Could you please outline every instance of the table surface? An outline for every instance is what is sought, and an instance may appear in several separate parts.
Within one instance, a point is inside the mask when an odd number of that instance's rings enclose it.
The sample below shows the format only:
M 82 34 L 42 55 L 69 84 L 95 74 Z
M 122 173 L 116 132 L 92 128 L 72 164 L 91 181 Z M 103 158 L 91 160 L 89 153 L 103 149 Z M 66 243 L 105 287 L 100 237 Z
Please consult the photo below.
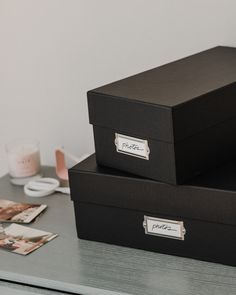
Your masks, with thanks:
M 218 295 L 236 294 L 236 268 L 217 264 L 203 262 L 191 259 L 177 257 L 94 242 L 77 239 L 76 233 L 73 204 L 68 195 L 58 194 L 43 198 L 34 199 L 24 196 L 22 188 L 10 184 L 8 176 L 4 176 L 0 181 L 0 198 L 8 199 L 21 202 L 27 202 L 44 203 L 48 205 L 48 209 L 33 223 L 28 226 L 60 234 L 57 238 L 27 256 L 22 256 L 0 250 L 1 261 L 0 266 L 0 290 L 5 294 L 12 289 L 15 283 L 34 286 L 38 288 L 47 288 L 42 293 L 30 289 L 26 292 L 19 289 L 14 294 L 54 294 L 55 290 L 59 290 L 65 294 L 69 293 L 94 295 L 99 294 L 121 294 L 160 295 L 164 294 L 177 295 L 211 294 Z M 49 167 L 45 173 L 51 175 Z

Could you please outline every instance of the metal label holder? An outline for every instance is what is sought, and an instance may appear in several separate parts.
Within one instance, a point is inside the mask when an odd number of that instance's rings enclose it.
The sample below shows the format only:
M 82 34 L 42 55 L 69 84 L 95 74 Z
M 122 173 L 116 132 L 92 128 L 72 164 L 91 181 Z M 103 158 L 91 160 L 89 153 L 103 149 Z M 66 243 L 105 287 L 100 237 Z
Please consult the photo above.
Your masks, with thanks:
M 178 221 L 166 219 L 152 217 L 144 215 L 144 217 L 143 226 L 145 230 L 145 234 L 150 235 L 157 236 L 165 238 L 169 238 L 173 239 L 182 240 L 183 242 L 186 232 L 186 228 L 185 230 L 183 221 Z M 151 230 L 150 229 L 150 225 L 152 225 Z
M 149 160 L 150 150 L 148 145 L 148 141 L 146 140 L 141 139 L 124 135 L 117 133 L 115 133 L 115 139 L 114 144 L 115 142 L 116 150 L 117 152 L 139 158 L 147 160 Z

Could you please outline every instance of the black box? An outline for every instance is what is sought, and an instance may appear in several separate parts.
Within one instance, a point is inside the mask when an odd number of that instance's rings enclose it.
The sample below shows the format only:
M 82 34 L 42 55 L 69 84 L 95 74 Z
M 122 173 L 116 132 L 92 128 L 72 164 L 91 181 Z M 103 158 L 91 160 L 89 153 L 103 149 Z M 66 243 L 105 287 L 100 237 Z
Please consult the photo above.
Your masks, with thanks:
M 209 169 L 217 166 L 232 158 L 236 153 L 236 49 L 228 47 L 217 47 L 200 53 L 104 86 L 88 92 L 88 102 L 90 122 L 94 128 L 95 145 L 97 160 L 99 164 L 121 170 L 152 179 L 175 184 L 179 184 Z
M 197 178 L 188 185 L 176 186 L 142 178 L 107 168 L 97 166 L 94 155 L 69 170 L 69 175 L 71 191 L 71 195 L 74 205 L 78 237 L 82 239 L 86 239 L 153 251 L 163 253 L 232 265 L 236 265 L 236 254 L 235 250 L 236 240 L 236 162 L 217 169 L 212 173 Z

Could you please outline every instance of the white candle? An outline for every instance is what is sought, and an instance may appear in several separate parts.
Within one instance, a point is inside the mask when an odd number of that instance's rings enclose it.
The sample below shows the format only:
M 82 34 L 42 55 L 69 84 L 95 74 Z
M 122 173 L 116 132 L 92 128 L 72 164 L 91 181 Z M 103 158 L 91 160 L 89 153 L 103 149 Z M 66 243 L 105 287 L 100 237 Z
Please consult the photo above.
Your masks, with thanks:
M 14 178 L 21 178 L 30 177 L 36 175 L 40 170 L 40 157 L 39 146 L 37 142 L 29 141 L 18 141 L 7 145 L 7 149 L 9 169 L 9 174 Z

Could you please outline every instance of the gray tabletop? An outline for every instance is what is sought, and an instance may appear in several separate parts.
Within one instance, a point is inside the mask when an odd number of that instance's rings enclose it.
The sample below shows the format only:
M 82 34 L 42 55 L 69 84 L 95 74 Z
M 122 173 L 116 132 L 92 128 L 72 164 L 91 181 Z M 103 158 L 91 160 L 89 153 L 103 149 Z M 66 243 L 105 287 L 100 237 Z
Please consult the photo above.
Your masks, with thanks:
M 26 257 L 0 250 L 0 279 L 48 289 L 79 294 L 89 294 L 93 295 L 100 294 L 133 294 L 148 295 L 167 294 L 174 295 L 213 294 L 217 295 L 236 294 L 236 268 L 221 265 L 154 253 L 150 252 L 77 239 L 73 209 L 73 204 L 68 196 L 61 194 L 55 194 L 49 197 L 34 199 L 24 196 L 22 188 L 11 185 L 7 175 L 0 180 L 0 198 L 10 199 L 16 201 L 43 203 L 48 205 L 47 211 L 29 226 L 43 230 L 58 233 L 60 236 Z M 2 292 L 10 287 L 2 285 Z M 15 294 L 23 294 L 23 291 L 19 290 Z

